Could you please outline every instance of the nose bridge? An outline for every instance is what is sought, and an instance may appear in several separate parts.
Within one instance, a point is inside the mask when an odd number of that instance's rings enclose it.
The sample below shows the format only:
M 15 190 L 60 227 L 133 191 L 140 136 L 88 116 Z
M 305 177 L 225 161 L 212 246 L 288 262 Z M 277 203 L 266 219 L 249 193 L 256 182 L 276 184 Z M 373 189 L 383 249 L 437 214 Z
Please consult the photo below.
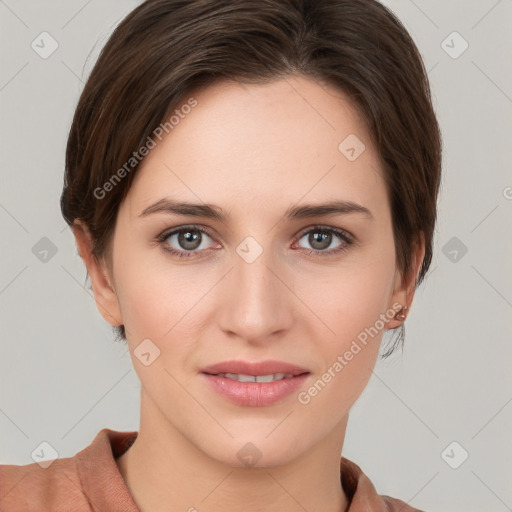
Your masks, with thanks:
M 279 265 L 272 256 L 271 248 L 265 249 L 252 237 L 247 237 L 237 246 L 233 259 L 233 269 L 226 283 L 225 298 L 221 326 L 224 330 L 235 333 L 242 338 L 255 340 L 269 335 L 277 331 L 288 328 L 291 322 L 291 313 L 289 303 L 284 295 L 290 293 L 277 276 Z

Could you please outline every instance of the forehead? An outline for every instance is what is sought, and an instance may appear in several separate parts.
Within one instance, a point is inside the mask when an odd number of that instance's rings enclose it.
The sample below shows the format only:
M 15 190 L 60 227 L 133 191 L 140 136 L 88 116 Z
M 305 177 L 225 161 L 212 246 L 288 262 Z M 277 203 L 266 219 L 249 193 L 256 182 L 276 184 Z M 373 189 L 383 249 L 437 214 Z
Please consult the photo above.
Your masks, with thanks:
M 369 204 L 385 200 L 385 188 L 378 156 L 373 147 L 363 120 L 347 96 L 338 90 L 302 77 L 288 77 L 271 83 L 254 85 L 223 82 L 196 91 L 187 96 L 182 105 L 192 97 L 198 103 L 191 109 L 178 110 L 173 127 L 156 145 L 143 160 L 127 198 L 128 207 L 134 216 L 158 196 L 171 196 L 196 202 L 229 203 L 236 207 L 238 201 L 245 209 L 284 203 L 288 206 L 304 197 L 307 201 L 343 199 Z

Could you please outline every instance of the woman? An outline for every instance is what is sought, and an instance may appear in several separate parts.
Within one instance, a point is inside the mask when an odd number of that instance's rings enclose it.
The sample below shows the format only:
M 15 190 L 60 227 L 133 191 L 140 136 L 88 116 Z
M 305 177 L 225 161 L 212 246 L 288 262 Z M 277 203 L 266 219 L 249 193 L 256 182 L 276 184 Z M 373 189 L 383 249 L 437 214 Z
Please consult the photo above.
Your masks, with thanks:
M 126 342 L 141 385 L 141 411 L 139 432 L 99 431 L 92 444 L 73 457 L 42 464 L 0 466 L 1 510 L 154 510 L 300 510 L 373 511 L 416 510 L 400 500 L 380 495 L 359 467 L 341 455 L 349 412 L 370 378 L 385 331 L 395 331 L 399 337 L 387 355 L 400 344 L 403 325 L 414 295 L 430 264 L 441 166 L 441 142 L 425 70 L 416 46 L 395 16 L 375 0 L 190 0 L 147 0 L 124 19 L 105 46 L 82 93 L 70 131 L 61 206 L 88 271 L 98 310 Z

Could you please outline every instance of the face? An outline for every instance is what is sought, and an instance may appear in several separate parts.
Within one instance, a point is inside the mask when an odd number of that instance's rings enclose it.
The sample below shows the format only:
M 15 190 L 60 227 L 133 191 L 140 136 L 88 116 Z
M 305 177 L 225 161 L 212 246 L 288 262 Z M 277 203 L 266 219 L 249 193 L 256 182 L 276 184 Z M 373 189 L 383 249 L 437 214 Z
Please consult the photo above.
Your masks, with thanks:
M 240 455 L 250 441 L 262 456 L 258 465 L 272 466 L 289 461 L 327 439 L 342 438 L 349 410 L 364 389 L 376 360 L 383 331 L 400 325 L 392 316 L 411 299 L 411 287 L 401 279 L 396 264 L 390 208 L 380 163 L 361 118 L 343 93 L 300 76 L 264 85 L 217 84 L 192 94 L 197 103 L 144 159 L 118 215 L 113 241 L 110 281 L 115 293 L 102 283 L 98 273 L 89 267 L 96 295 L 101 297 L 101 313 L 114 325 L 124 324 L 133 364 L 142 385 L 141 424 L 173 432 L 214 459 L 239 467 L 244 463 Z M 275 382 L 239 382 L 240 375 L 266 375 Z

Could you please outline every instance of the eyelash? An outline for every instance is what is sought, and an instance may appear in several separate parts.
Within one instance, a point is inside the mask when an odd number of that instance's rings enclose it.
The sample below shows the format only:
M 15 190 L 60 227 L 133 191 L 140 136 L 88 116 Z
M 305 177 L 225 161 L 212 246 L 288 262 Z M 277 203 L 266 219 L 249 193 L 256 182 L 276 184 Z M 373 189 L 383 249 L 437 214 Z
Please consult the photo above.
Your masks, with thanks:
M 316 233 L 320 232 L 324 234 L 333 234 L 340 238 L 342 243 L 338 248 L 328 250 L 303 249 L 308 256 L 317 256 L 326 257 L 336 255 L 345 251 L 351 246 L 355 244 L 354 237 L 346 231 L 342 229 L 318 225 L 309 228 L 301 233 L 297 240 L 298 241 L 311 232 Z M 155 240 L 162 245 L 164 250 L 174 256 L 181 258 L 190 258 L 203 251 L 179 251 L 172 248 L 165 242 L 173 235 L 188 231 L 197 231 L 202 233 L 213 239 L 213 237 L 208 230 L 200 226 L 183 226 L 170 231 L 166 231 L 157 236 Z

